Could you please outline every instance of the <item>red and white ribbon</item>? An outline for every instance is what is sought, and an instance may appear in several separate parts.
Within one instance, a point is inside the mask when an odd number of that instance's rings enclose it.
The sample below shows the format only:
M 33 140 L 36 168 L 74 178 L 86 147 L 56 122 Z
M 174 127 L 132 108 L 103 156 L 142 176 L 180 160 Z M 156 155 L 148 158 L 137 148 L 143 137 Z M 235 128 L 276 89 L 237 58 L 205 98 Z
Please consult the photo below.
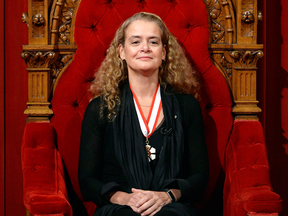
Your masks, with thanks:
M 132 92 L 135 106 L 138 118 L 140 124 L 141 130 L 143 134 L 146 138 L 149 138 L 155 130 L 158 121 L 162 106 L 162 103 L 160 91 L 160 86 L 159 83 L 154 94 L 152 102 L 147 120 L 145 118 L 143 113 L 136 95 L 134 93 L 131 87 L 130 87 Z

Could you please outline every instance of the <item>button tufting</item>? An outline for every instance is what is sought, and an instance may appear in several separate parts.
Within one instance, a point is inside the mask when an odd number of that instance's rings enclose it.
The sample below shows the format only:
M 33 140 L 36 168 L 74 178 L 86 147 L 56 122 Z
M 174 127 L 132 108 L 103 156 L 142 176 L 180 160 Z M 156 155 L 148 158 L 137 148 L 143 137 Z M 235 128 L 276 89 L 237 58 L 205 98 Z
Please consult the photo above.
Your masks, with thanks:
M 89 83 L 93 82 L 94 78 L 95 77 L 91 77 L 89 78 L 88 78 L 86 82 Z
M 38 166 L 37 164 L 34 168 L 34 170 L 39 170 L 40 168 L 39 164 Z
M 77 101 L 76 101 L 72 103 L 73 108 L 74 107 L 78 107 L 79 105 Z
M 176 1 L 178 0 L 169 0 L 167 1 L 173 4 L 170 6 L 175 7 L 176 6 L 178 2 Z
M 140 8 L 144 8 L 146 4 L 146 1 L 145 0 L 141 0 L 139 1 L 141 5 L 140 4 Z
M 90 28 L 94 31 L 96 31 L 96 29 L 97 31 L 96 24 L 91 24 Z

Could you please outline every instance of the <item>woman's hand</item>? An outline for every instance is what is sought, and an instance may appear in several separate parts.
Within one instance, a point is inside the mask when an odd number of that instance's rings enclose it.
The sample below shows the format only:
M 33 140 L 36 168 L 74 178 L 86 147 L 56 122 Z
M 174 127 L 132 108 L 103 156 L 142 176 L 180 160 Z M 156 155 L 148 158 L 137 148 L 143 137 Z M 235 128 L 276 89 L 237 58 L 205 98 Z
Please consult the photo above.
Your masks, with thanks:
M 127 205 L 131 207 L 133 211 L 138 212 L 139 214 L 138 206 L 139 201 L 144 197 L 144 194 L 140 192 L 132 193 L 128 193 L 120 191 L 119 191 L 108 194 L 109 199 L 110 197 L 110 202 L 116 204 L 123 205 Z
M 146 216 L 147 215 L 152 216 L 158 212 L 159 211 L 160 211 L 163 206 L 171 202 L 171 201 L 167 193 L 166 192 L 148 191 L 138 189 L 134 189 L 134 187 L 132 190 L 133 194 L 141 194 L 142 198 L 137 202 L 136 207 L 137 207 L 136 212 L 142 215 L 142 216 Z
M 133 211 L 134 211 L 144 216 L 148 215 L 151 216 L 155 215 L 158 211 L 160 211 L 163 206 L 169 203 L 171 203 L 171 199 L 170 198 L 166 192 L 158 191 L 151 191 L 136 189 L 132 188 L 132 193 L 128 193 L 120 191 L 114 192 L 108 195 L 109 198 L 111 203 L 122 205 L 127 205 L 131 207 Z M 176 199 L 176 201 L 180 198 L 181 194 L 180 190 L 176 189 L 171 189 Z

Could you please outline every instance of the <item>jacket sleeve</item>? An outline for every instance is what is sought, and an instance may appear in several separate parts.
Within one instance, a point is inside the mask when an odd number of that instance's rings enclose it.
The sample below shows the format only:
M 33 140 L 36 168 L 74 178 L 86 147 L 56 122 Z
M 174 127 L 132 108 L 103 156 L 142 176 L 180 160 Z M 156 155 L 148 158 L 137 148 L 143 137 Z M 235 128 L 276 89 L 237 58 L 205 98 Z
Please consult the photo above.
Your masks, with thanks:
M 185 147 L 183 165 L 182 169 L 185 173 L 185 178 L 180 178 L 172 180 L 167 180 L 166 184 L 169 189 L 176 188 L 181 190 L 181 197 L 179 201 L 185 204 L 197 201 L 206 189 L 209 177 L 209 164 L 205 136 L 203 120 L 201 108 L 199 102 L 193 97 L 189 95 L 179 95 L 178 98 L 182 115 L 184 138 L 184 145 Z
M 109 199 L 104 195 L 110 192 L 115 191 L 123 190 L 121 186 L 114 182 L 104 183 L 100 180 L 102 179 L 104 143 L 104 136 L 107 122 L 106 117 L 100 118 L 100 99 L 96 98 L 90 102 L 86 109 L 82 123 L 81 140 L 79 158 L 78 178 L 81 191 L 82 194 L 85 199 L 93 202 L 99 207 L 110 203 Z

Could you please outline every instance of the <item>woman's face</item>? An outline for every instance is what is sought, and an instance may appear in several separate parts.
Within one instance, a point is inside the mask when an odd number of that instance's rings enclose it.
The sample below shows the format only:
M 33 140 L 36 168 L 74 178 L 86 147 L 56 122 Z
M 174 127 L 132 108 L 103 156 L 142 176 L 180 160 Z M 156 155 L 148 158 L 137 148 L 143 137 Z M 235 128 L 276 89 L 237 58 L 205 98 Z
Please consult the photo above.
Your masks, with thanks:
M 119 52 L 121 59 L 126 61 L 128 68 L 128 73 L 133 72 L 140 73 L 147 76 L 152 73 L 158 72 L 160 66 L 163 60 L 165 60 L 166 52 L 165 48 L 162 43 L 161 38 L 161 32 L 159 27 L 156 23 L 147 21 L 140 20 L 136 20 L 130 24 L 126 30 L 125 44 L 124 47 L 121 45 L 119 45 Z

